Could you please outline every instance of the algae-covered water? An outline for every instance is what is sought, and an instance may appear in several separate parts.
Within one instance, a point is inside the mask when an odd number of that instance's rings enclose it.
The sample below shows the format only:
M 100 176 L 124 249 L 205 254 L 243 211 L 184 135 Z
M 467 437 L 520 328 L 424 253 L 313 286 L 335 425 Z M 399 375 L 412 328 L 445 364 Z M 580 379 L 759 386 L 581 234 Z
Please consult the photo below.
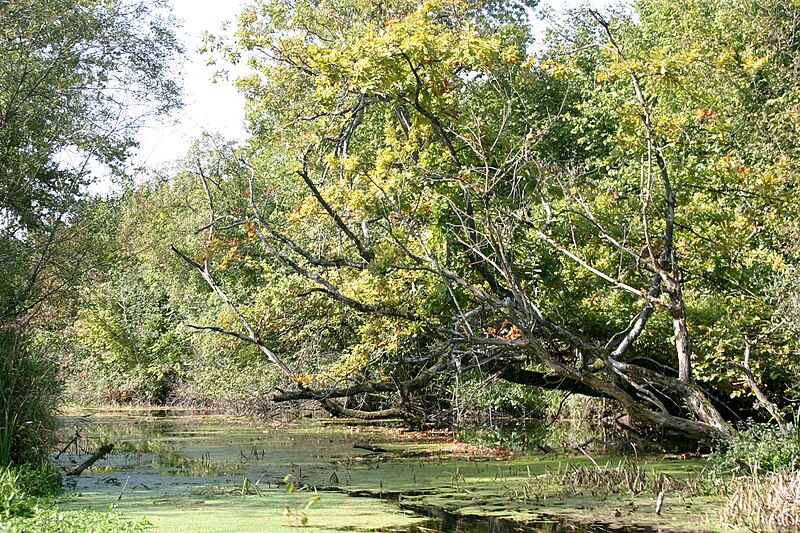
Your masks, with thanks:
M 135 520 L 147 519 L 153 531 L 188 532 L 377 531 L 412 532 L 505 532 L 698 531 L 696 516 L 689 522 L 686 515 L 697 502 L 671 502 L 659 518 L 652 514 L 653 498 L 643 495 L 627 499 L 554 491 L 542 481 L 552 469 L 561 468 L 561 459 L 453 453 L 452 446 L 443 435 L 406 432 L 399 429 L 304 419 L 300 422 L 270 424 L 209 414 L 140 411 L 97 412 L 61 418 L 64 441 L 79 436 L 56 460 L 66 468 L 83 460 L 104 441 L 114 443 L 114 452 L 77 477 L 59 505 L 65 508 L 113 509 Z M 390 451 L 379 455 L 353 447 L 353 442 L 372 443 Z M 675 475 L 686 475 L 695 466 L 685 464 L 672 466 Z M 636 527 L 638 511 L 648 525 Z M 569 460 L 578 465 L 582 459 Z

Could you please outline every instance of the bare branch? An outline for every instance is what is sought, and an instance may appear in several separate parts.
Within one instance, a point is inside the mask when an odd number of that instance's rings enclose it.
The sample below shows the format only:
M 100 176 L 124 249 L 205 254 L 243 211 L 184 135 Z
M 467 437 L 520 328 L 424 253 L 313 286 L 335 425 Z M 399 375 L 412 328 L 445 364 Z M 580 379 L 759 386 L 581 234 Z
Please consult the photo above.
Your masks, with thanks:
M 755 396 L 760 406 L 768 412 L 782 430 L 786 430 L 787 426 L 776 405 L 772 403 L 757 382 L 749 364 L 753 346 L 757 343 L 757 340 L 751 340 L 746 334 L 743 338 L 744 344 L 744 355 L 742 363 L 738 365 L 742 371 L 748 384 Z
M 324 198 L 308 174 L 307 159 L 306 155 L 303 156 L 303 168 L 296 172 L 303 180 L 317 201 L 319 202 L 335 223 L 356 247 L 360 256 L 368 263 L 374 261 L 375 257 L 374 252 L 365 247 L 361 241 L 347 225 L 341 217 Z

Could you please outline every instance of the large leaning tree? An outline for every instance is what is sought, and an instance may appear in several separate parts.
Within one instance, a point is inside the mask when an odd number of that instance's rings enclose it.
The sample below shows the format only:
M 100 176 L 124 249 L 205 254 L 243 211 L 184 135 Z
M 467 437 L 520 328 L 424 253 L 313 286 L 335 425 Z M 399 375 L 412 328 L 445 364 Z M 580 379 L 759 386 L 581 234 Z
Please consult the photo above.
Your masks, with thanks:
M 175 250 L 200 273 L 231 312 L 219 324 L 199 325 L 252 343 L 284 373 L 288 385 L 273 400 L 316 399 L 330 412 L 369 417 L 418 415 L 415 396 L 446 373 L 477 369 L 513 382 L 614 399 L 637 423 L 708 441 L 733 431 L 722 411 L 726 393 L 746 382 L 775 411 L 751 369 L 779 363 L 790 341 L 783 337 L 770 290 L 776 273 L 796 259 L 795 118 L 775 99 L 797 99 L 795 2 L 640 1 L 621 13 L 576 12 L 553 34 L 541 53 L 532 55 L 526 4 L 475 0 L 255 2 L 242 13 L 234 43 L 215 42 L 211 45 L 248 65 L 252 73 L 237 81 L 247 98 L 252 139 L 247 150 L 229 155 L 239 170 L 217 175 L 198 165 L 210 209 L 202 251 Z M 314 357 L 298 331 L 321 338 Z M 771 358 L 750 359 L 755 340 Z M 317 328 L 293 328 L 292 317 Z

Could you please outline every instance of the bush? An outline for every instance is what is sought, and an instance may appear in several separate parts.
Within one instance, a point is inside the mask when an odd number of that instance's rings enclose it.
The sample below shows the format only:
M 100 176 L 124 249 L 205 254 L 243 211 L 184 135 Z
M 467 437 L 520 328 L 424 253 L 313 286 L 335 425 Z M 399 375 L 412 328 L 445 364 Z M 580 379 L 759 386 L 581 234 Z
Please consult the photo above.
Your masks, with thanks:
M 39 499 L 56 495 L 62 492 L 61 476 L 50 463 L 43 462 L 39 465 L 30 464 L 17 467 L 8 466 L 0 468 L 0 517 L 6 519 L 17 516 L 31 516 Z
M 30 501 L 26 496 L 20 484 L 21 475 L 19 472 L 8 467 L 0 468 L 0 516 L 4 520 L 14 516 L 23 516 L 29 514 L 31 509 L 30 505 Z
M 547 396 L 539 388 L 521 385 L 501 380 L 487 380 L 481 374 L 471 374 L 464 377 L 459 392 L 460 408 L 465 411 L 479 415 L 485 415 L 491 412 L 501 415 L 506 415 L 516 417 L 540 417 L 549 407 Z
M 466 425 L 459 428 L 456 434 L 457 440 L 488 449 L 500 448 L 516 452 L 532 453 L 538 450 L 542 450 L 548 437 L 548 432 L 540 426 L 530 426 L 524 423 L 512 423 L 487 427 L 483 425 Z
M 145 520 L 138 522 L 133 522 L 116 513 L 85 511 L 65 511 L 48 503 L 47 498 L 58 495 L 63 491 L 60 475 L 49 462 L 43 462 L 37 465 L 10 466 L 0 467 L 0 533 L 126 533 L 143 531 L 148 524 Z
M 25 347 L 23 336 L 13 331 L 0 331 L 0 466 L 19 465 L 29 463 L 40 464 L 54 443 L 55 413 L 58 402 L 60 389 L 55 366 L 45 358 L 29 352 Z
M 792 470 L 800 466 L 800 429 L 795 422 L 785 431 L 772 424 L 766 423 L 753 423 L 748 427 L 740 430 L 735 437 L 728 441 L 720 444 L 718 452 L 714 455 L 713 464 L 717 470 L 729 470 L 746 467 L 756 470 L 776 471 L 780 469 L 787 469 Z

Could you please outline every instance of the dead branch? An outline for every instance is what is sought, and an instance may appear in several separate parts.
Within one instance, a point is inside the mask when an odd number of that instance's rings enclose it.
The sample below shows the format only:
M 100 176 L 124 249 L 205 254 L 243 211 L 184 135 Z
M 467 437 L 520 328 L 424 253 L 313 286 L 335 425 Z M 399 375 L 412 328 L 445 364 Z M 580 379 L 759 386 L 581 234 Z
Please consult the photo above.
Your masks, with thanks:
M 357 441 L 355 441 L 352 445 L 353 448 L 362 449 L 377 453 L 385 453 L 389 451 L 380 447 Z
M 779 426 L 781 430 L 786 430 L 787 426 L 776 405 L 772 403 L 757 382 L 749 364 L 752 348 L 757 343 L 744 335 L 744 357 L 742 362 L 739 366 L 743 373 L 748 384 L 755 396 L 760 406 L 767 411 Z
M 303 180 L 315 198 L 342 231 L 356 247 L 360 257 L 370 264 L 375 258 L 374 252 L 366 247 L 328 202 L 324 198 L 319 190 L 310 178 L 307 168 L 307 159 L 304 154 L 303 161 L 303 168 L 296 172 Z
M 91 456 L 78 466 L 66 474 L 68 476 L 78 476 L 85 470 L 93 465 L 94 463 L 102 458 L 113 450 L 114 445 L 110 443 L 106 443 L 101 446 Z
M 405 414 L 403 410 L 399 408 L 391 408 L 375 411 L 370 411 L 348 408 L 332 400 L 319 400 L 320 405 L 331 414 L 335 416 L 341 416 L 366 420 L 383 420 L 397 418 L 402 418 Z

